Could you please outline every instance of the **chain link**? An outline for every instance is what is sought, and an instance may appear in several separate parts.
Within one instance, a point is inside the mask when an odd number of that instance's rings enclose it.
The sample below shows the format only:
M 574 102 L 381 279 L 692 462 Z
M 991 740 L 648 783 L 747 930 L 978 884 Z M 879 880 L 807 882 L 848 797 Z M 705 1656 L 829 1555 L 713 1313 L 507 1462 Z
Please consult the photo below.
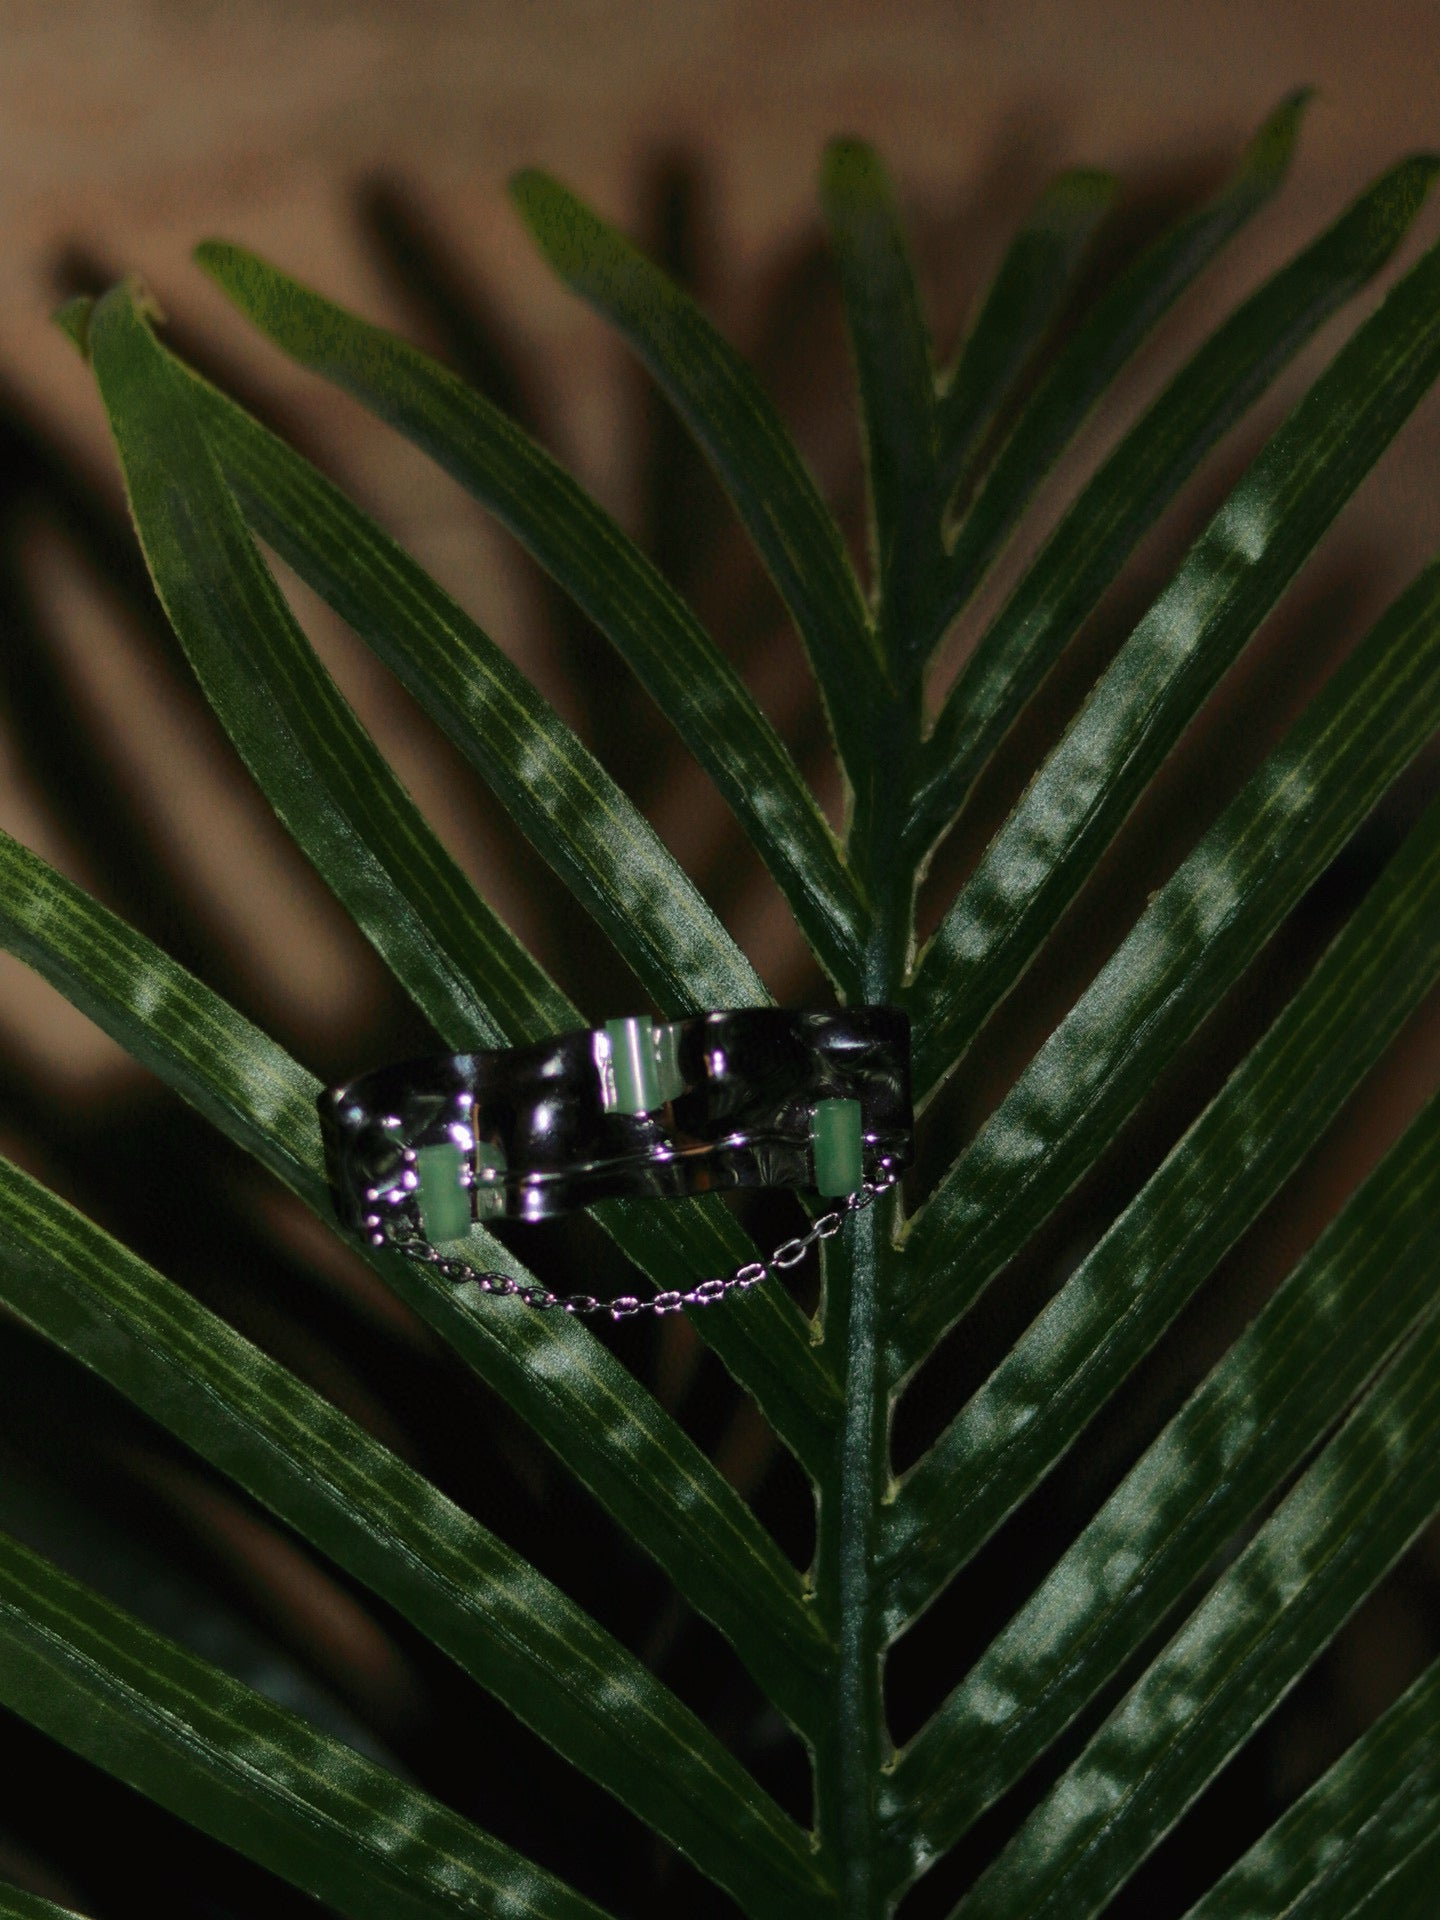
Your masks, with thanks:
M 848 1217 L 863 1211 L 896 1186 L 899 1176 L 890 1158 L 881 1158 L 877 1176 L 813 1222 L 804 1234 L 785 1240 L 765 1258 L 747 1262 L 726 1275 L 704 1279 L 689 1289 L 662 1291 L 646 1299 L 628 1294 L 602 1299 L 586 1293 L 558 1294 L 540 1286 L 523 1286 L 506 1274 L 478 1271 L 463 1260 L 440 1252 L 411 1220 L 388 1225 L 386 1230 L 373 1236 L 375 1243 L 426 1265 L 456 1284 L 474 1282 L 484 1293 L 513 1298 L 536 1311 L 555 1310 L 578 1318 L 605 1315 L 616 1321 L 646 1314 L 661 1317 L 691 1307 L 715 1305 L 733 1294 L 746 1292 L 779 1272 L 798 1266 L 814 1247 L 837 1236 Z

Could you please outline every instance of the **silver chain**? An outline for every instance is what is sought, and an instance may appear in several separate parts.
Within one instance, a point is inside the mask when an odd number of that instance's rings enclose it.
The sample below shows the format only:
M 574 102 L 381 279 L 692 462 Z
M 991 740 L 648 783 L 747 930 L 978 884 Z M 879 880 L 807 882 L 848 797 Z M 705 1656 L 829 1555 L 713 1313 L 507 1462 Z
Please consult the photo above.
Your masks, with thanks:
M 538 1285 L 522 1285 L 506 1274 L 478 1271 L 463 1260 L 440 1252 L 412 1222 L 392 1226 L 378 1243 L 426 1265 L 456 1284 L 474 1282 L 484 1293 L 515 1298 L 533 1310 L 555 1310 L 576 1317 L 607 1315 L 615 1321 L 646 1314 L 662 1317 L 688 1307 L 715 1305 L 733 1293 L 745 1293 L 777 1273 L 797 1266 L 814 1247 L 837 1236 L 848 1218 L 867 1208 L 896 1185 L 900 1176 L 887 1156 L 880 1161 L 877 1176 L 846 1197 L 839 1206 L 819 1216 L 803 1234 L 784 1241 L 766 1257 L 741 1265 L 727 1275 L 704 1279 L 690 1289 L 661 1291 L 648 1298 L 622 1294 L 605 1300 L 585 1293 L 558 1294 Z

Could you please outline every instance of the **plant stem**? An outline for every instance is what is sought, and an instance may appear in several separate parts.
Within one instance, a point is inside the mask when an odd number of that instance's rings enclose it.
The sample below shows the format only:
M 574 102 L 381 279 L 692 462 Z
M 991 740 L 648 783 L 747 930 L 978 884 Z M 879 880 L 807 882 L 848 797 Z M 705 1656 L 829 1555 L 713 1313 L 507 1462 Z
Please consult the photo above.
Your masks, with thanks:
M 837 1646 L 830 1723 L 816 1759 L 817 1815 L 822 1845 L 833 1861 L 845 1920 L 882 1920 L 889 1907 L 880 1879 L 877 1798 L 880 1770 L 890 1757 L 884 1710 L 882 1656 L 872 1578 L 880 1496 L 888 1477 L 888 1396 L 879 1377 L 878 1308 L 880 1275 L 888 1252 L 889 1233 L 884 1203 L 853 1221 L 827 1263 L 827 1338 L 845 1342 L 846 1406 L 833 1471 L 821 1488 L 817 1597 L 836 1622 Z
M 820 1487 L 815 1593 L 837 1637 L 831 1715 L 816 1754 L 816 1817 L 820 1841 L 834 1868 L 843 1920 L 884 1920 L 893 1911 L 893 1887 L 883 1872 L 877 1798 L 881 1773 L 893 1755 L 884 1706 L 884 1643 L 874 1589 L 874 1564 L 881 1506 L 889 1487 L 890 1392 L 880 1343 L 880 1313 L 892 1270 L 893 1197 L 856 1216 L 827 1251 L 825 1266 L 825 1341 L 844 1356 L 845 1408 L 832 1464 Z M 869 892 L 874 912 L 862 976 L 864 998 L 878 1004 L 896 999 L 909 958 L 916 873 L 900 850 L 909 789 L 918 751 L 919 690 L 906 688 L 874 721 L 872 775 L 867 791 L 857 792 L 849 852 Z

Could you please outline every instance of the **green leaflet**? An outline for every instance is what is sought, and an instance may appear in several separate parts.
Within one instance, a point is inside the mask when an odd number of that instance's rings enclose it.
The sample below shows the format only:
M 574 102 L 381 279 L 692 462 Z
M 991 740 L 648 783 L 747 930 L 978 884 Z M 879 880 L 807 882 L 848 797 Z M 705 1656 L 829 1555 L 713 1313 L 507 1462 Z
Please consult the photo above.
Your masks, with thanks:
M 1434 1870 L 1440 1850 L 1440 1664 L 1435 1662 L 1356 1744 L 1241 1858 L 1187 1915 L 1185 1920 L 1349 1920 L 1361 1914 L 1398 1920 L 1420 1920 L 1434 1909 Z M 1412 1904 L 1396 1880 L 1408 1881 L 1418 1865 L 1420 1872 Z
M 433 1800 L 149 1630 L 11 1541 L 0 1537 L 0 1702 L 94 1763 L 354 1920 L 438 1920 L 450 1916 L 513 1916 L 513 1920 L 604 1920 L 600 1908 Z
M 1099 225 L 1112 207 L 1118 182 L 1109 173 L 1076 168 L 1062 173 L 1046 188 L 1029 219 L 1009 247 L 948 379 L 938 406 L 939 488 L 942 501 L 950 499 L 981 443 L 1057 323 L 1072 292 L 1076 271 Z
M 84 1920 L 70 1909 L 63 1909 L 49 1901 L 10 1886 L 0 1886 L 0 1920 Z
M 239 1683 L 280 1701 L 315 1728 L 383 1765 L 398 1766 L 393 1747 L 307 1661 L 303 1648 L 283 1645 L 266 1623 L 212 1580 L 179 1564 L 163 1531 L 133 1530 L 121 1481 L 119 1502 L 106 1475 L 106 1457 L 144 1433 L 144 1419 L 107 1420 L 103 1413 L 76 1438 L 84 1463 L 61 1479 L 34 1460 L 46 1455 L 79 1403 L 106 1399 L 73 1378 L 79 1370 L 60 1349 L 44 1354 L 45 1340 L 8 1311 L 0 1325 L 0 1358 L 12 1420 L 24 1425 L 26 1459 L 9 1454 L 0 1484 L 0 1529 L 148 1627 L 218 1665 Z M 201 1476 L 193 1475 L 187 1491 L 193 1497 Z M 242 1503 L 231 1501 L 228 1509 L 232 1520 Z
M 912 630 L 941 559 L 935 392 L 927 333 L 891 187 L 881 162 L 871 149 L 857 141 L 837 141 L 827 149 L 822 177 L 822 200 L 839 269 L 862 406 L 880 603 L 885 612 L 884 647 L 897 678 L 902 670 L 900 636 Z
M 841 535 L 769 400 L 748 368 L 689 297 L 561 184 L 535 169 L 516 174 L 511 189 L 517 208 L 550 264 L 574 291 L 605 315 L 635 349 L 704 450 L 734 504 L 795 620 L 831 719 L 841 757 L 854 776 L 866 764 L 870 709 L 882 680 L 882 665 Z
M 1288 169 L 1308 95 L 1302 91 L 1287 98 L 1259 130 L 1234 177 L 1213 201 L 1166 232 L 1104 294 L 1053 363 L 994 460 L 960 526 L 947 563 L 943 591 L 928 627 L 915 637 L 916 652 L 926 655 L 984 576 L 1044 476 L 1122 366 L 1184 290 L 1238 230 L 1278 190 Z M 956 423 L 946 422 L 953 440 Z
M 254 529 L 359 632 L 459 746 L 625 954 L 662 1009 L 676 1014 L 703 1005 L 668 964 L 653 968 L 632 937 L 634 926 L 665 927 L 670 875 L 683 892 L 690 886 L 631 803 L 496 647 L 414 563 L 312 467 L 222 395 L 192 374 L 192 387 L 208 436 Z M 829 1369 L 819 1364 L 806 1325 L 783 1291 L 767 1289 L 732 1304 L 738 1311 L 705 1319 L 701 1334 L 771 1416 L 786 1441 L 813 1470 L 838 1399 Z M 678 1208 L 605 1209 L 598 1215 L 624 1251 L 661 1287 L 683 1286 L 753 1259 L 754 1248 L 723 1205 L 697 1202 Z M 584 1023 L 580 1014 L 542 974 L 543 990 L 531 1003 L 509 1008 L 505 1038 L 513 1044 Z M 767 998 L 757 981 L 751 999 Z
M 472 959 L 469 973 L 487 987 L 491 976 L 517 975 L 518 1005 L 552 1019 L 563 1012 L 537 966 L 483 908 L 455 869 L 420 892 L 417 875 L 440 874 L 444 855 L 313 654 L 254 547 L 210 453 L 188 395 L 193 392 L 153 337 L 129 289 L 117 289 L 98 304 L 88 329 L 92 361 L 119 448 L 136 523 L 157 590 L 214 709 L 287 827 L 401 979 L 455 921 L 446 950 Z M 726 996 L 762 993 L 755 975 L 676 865 L 657 860 L 652 845 L 649 869 L 629 899 L 629 957 L 638 960 L 647 987 L 664 991 L 674 1003 L 727 1004 Z M 504 1041 L 473 990 L 474 1011 L 431 994 L 419 1002 L 447 1043 L 458 1048 Z M 388 943 L 407 906 L 413 935 L 404 948 Z
M 1059 1459 L 1315 1143 L 1440 974 L 1440 807 L 1436 803 L 1270 1030 L 934 1446 L 909 1473 L 889 1510 L 884 1571 L 886 1618 L 893 1629 L 915 1616 Z
M 417 1000 L 450 1047 L 495 1045 L 580 1024 L 578 1014 L 521 945 L 480 902 L 394 778 L 308 645 L 250 539 L 186 402 L 187 389 L 127 294 L 109 295 L 90 319 L 89 344 L 125 462 L 133 507 L 159 591 L 212 706 L 283 822 L 405 984 L 407 965 L 438 952 L 453 971 Z M 676 1006 L 752 1004 L 767 997 L 758 979 L 678 868 L 652 858 L 627 895 L 631 953 L 651 989 Z M 764 1288 L 722 1327 L 704 1328 L 786 1441 L 811 1464 L 824 1449 L 818 1434 L 832 1389 L 801 1316 L 782 1290 Z M 736 1243 L 736 1230 L 702 1222 L 719 1207 L 686 1211 L 682 1264 L 657 1269 L 661 1286 L 699 1277 L 718 1233 Z M 363 528 L 342 519 L 342 530 L 363 546 Z
M 985 633 L 938 717 L 926 747 L 913 824 L 917 845 L 928 845 L 950 822 L 991 752 L 1128 557 L 1195 467 L 1330 315 L 1377 273 L 1392 256 L 1425 202 L 1440 162 L 1421 156 L 1392 168 L 1328 230 L 1246 301 L 1209 339 L 1088 483 Z
M 1394 603 L 1171 879 L 1158 891 L 1130 934 L 973 1140 L 914 1222 L 908 1246 L 910 1272 L 898 1302 L 892 1338 L 897 1379 L 923 1356 L 1089 1164 L 1122 1117 L 1134 1109 L 1167 1061 L 1231 985 L 1298 898 L 1440 722 L 1440 565 L 1431 565 Z
M 687 1600 L 728 1636 L 761 1685 L 791 1718 L 804 1725 L 813 1715 L 815 1690 L 826 1656 L 824 1637 L 794 1572 L 736 1494 L 620 1362 L 576 1321 L 538 1314 L 441 1281 L 401 1256 L 365 1250 L 379 1273 L 525 1420 L 646 1553 L 660 1564 Z M 6 947 L 30 964 L 149 1068 L 290 1187 L 322 1218 L 330 1215 L 314 1101 L 320 1085 L 233 1009 L 35 856 L 0 834 L 0 932 Z M 531 1277 L 498 1241 L 477 1232 L 477 1258 L 526 1282 Z
M 808 1837 L 787 1819 L 694 1716 L 608 1633 L 411 1469 L 291 1374 L 29 1177 L 0 1159 L 1 1300 L 23 1320 L 94 1371 L 400 1611 L 530 1726 L 731 1892 L 747 1913 L 783 1916 L 821 1891 Z
M 1313 1465 L 955 1911 L 961 1920 L 1087 1920 L 1102 1909 L 1225 1762 L 1297 1681 L 1440 1505 L 1440 1315 L 1430 1315 Z
M 1379 311 L 1352 337 L 1251 467 L 1122 649 L 987 850 L 920 960 L 910 997 L 918 1021 L 916 1083 L 922 1093 L 944 1075 L 1004 994 L 1012 990 L 1045 932 L 1072 898 L 1170 748 L 1340 508 L 1440 372 L 1440 252 L 1432 249 L 1394 288 Z
M 1374 1851 L 1378 1857 L 1366 1866 L 1382 1876 L 1362 1894 L 1357 1881 L 1336 1897 L 1341 1901 L 1356 1896 L 1349 1908 L 1327 1903 L 1325 1895 L 1320 1893 L 1312 1907 L 1300 1910 L 1322 1920 L 1358 1920 L 1428 1920 L 1434 1909 L 1436 1878 L 1440 1865 L 1440 1836 L 1434 1828 L 1436 1810 L 1433 1801 L 1413 1794 L 1405 1806 L 1390 1810 L 1406 1853 Z M 1414 1832 L 1417 1825 L 1430 1827 L 1428 1834 Z
M 902 1755 L 886 1787 L 896 1878 L 905 1881 L 959 1838 L 988 1806 L 1020 1778 L 1148 1637 L 1338 1419 L 1365 1383 L 1436 1303 L 1427 1253 L 1440 1227 L 1440 1104 L 1438 1099 L 1412 1127 L 1289 1276 L 1255 1321 L 1142 1457 L 1110 1499 Z
M 438 365 L 394 337 L 361 321 L 239 248 L 212 241 L 199 248 L 196 258 L 259 328 L 301 363 L 333 380 L 413 440 L 495 514 L 617 648 L 718 787 L 785 894 L 817 956 L 844 992 L 853 986 L 863 899 L 822 813 L 786 750 L 722 655 L 655 568 L 558 465 L 504 416 Z
M 186 369 L 196 415 L 250 526 L 358 633 L 444 730 L 626 961 L 658 1010 L 676 1016 L 708 1006 L 707 989 L 766 997 L 689 879 L 627 796 L 489 637 L 392 541 L 313 467 L 214 388 Z M 584 1022 L 553 988 L 510 1020 L 506 1038 L 514 1044 Z M 692 969 L 686 954 L 691 947 L 726 953 L 724 961 Z

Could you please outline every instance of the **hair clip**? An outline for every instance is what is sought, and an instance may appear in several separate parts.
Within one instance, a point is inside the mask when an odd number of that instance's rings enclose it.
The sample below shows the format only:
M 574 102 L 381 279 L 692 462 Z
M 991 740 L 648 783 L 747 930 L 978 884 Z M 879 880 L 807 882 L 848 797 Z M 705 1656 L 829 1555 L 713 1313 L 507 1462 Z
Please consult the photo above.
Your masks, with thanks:
M 519 1048 L 435 1057 L 379 1068 L 322 1094 L 318 1102 L 334 1204 L 342 1224 L 461 1280 L 570 1313 L 667 1311 L 711 1303 L 791 1265 L 896 1182 L 912 1152 L 908 1015 L 892 1007 L 856 1007 L 828 1013 L 768 1009 L 711 1012 L 673 1022 L 629 1017 Z M 767 1259 L 680 1293 L 607 1302 L 585 1295 L 560 1296 L 477 1270 L 454 1253 L 477 1222 L 547 1219 L 613 1196 L 675 1198 L 732 1187 L 806 1188 L 841 1204 Z

